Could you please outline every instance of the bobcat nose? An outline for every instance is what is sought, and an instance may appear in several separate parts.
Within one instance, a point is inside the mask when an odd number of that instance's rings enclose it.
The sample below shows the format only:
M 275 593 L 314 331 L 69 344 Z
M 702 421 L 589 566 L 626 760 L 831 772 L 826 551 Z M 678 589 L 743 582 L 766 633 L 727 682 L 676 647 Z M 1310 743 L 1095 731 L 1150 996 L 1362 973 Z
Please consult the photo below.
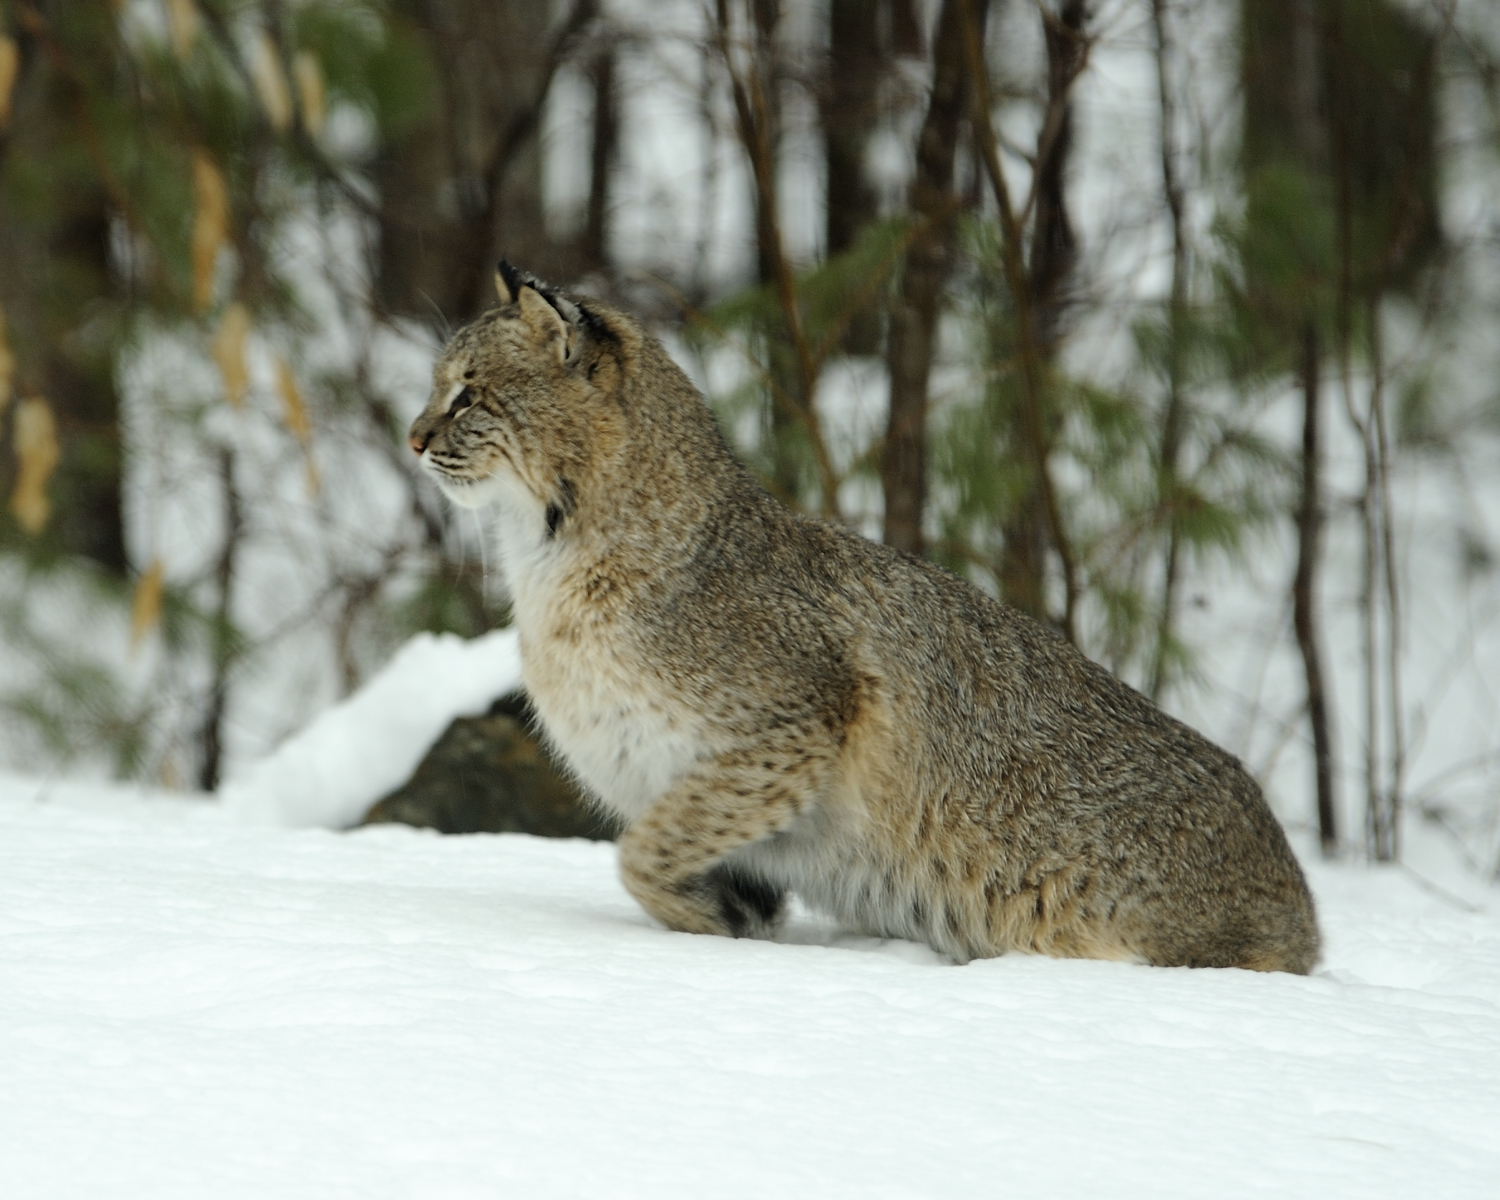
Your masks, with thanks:
M 408 433 L 407 441 L 408 445 L 415 453 L 419 455 L 423 453 L 428 445 L 429 437 L 414 430 Z

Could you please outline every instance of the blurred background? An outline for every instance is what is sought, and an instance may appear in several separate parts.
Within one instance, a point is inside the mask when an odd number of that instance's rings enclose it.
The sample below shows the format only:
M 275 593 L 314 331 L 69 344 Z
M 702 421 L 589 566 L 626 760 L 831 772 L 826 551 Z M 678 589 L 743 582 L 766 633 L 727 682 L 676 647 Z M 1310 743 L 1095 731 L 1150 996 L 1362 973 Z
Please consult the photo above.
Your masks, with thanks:
M 1287 824 L 1319 832 L 1326 849 L 1395 859 L 1404 818 L 1438 823 L 1480 872 L 1500 871 L 1500 5 L 1477 0 L 0 0 L 0 762 L 33 773 L 128 777 L 174 788 L 213 790 L 370 676 L 416 630 L 479 634 L 508 620 L 482 516 L 450 509 L 419 474 L 402 440 L 445 334 L 489 305 L 496 258 L 627 306 L 647 320 L 704 389 L 736 448 L 782 500 L 938 561 L 1034 616 L 1245 759 Z

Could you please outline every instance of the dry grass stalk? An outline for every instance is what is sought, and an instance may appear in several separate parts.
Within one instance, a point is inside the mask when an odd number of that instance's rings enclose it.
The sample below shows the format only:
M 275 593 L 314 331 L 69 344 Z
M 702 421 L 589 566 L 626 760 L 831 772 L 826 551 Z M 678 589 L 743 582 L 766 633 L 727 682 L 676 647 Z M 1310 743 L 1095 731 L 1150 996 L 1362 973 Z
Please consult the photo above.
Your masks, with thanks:
M 276 44 L 265 31 L 261 29 L 254 40 L 249 66 L 251 76 L 259 100 L 271 124 L 277 132 L 284 133 L 290 127 L 292 115 L 291 95 Z
M 19 49 L 14 39 L 0 34 L 0 131 L 6 130 L 9 125 L 13 92 L 19 69 Z
M 238 408 L 242 405 L 248 388 L 249 376 L 246 354 L 246 345 L 251 326 L 249 310 L 243 303 L 235 302 L 228 306 L 213 338 L 212 353 L 223 378 L 227 397 L 233 407 Z
M 303 126 L 309 135 L 315 138 L 321 134 L 326 118 L 326 88 L 323 74 L 317 57 L 311 51 L 303 50 L 297 53 L 294 60 L 293 69 L 300 105 Z
M 51 514 L 51 504 L 46 492 L 46 486 L 60 459 L 55 420 L 46 401 L 39 397 L 29 397 L 18 404 L 14 420 L 13 445 L 19 468 L 10 504 L 17 521 L 26 532 L 35 535 L 44 528 Z
M 155 629 L 160 620 L 163 596 L 164 566 L 160 557 L 154 559 L 138 579 L 133 593 L 131 613 L 131 651 L 135 652 L 144 639 Z
M 174 54 L 181 61 L 185 61 L 190 55 L 199 32 L 201 17 L 194 0 L 167 0 L 166 5 L 170 40 Z
M 15 359 L 8 342 L 4 312 L 0 308 L 0 417 L 2 417 L 11 400 L 15 367 Z
M 228 239 L 230 210 L 227 190 L 222 174 L 207 153 L 199 148 L 193 151 L 193 174 L 195 205 L 192 240 L 193 297 L 195 311 L 204 312 L 212 302 L 215 269 L 219 251 Z
M 311 425 L 303 398 L 292 369 L 285 359 L 278 356 L 276 360 L 278 389 L 283 403 L 283 412 L 286 425 L 297 439 L 307 457 L 307 483 L 310 494 L 316 494 L 320 487 L 320 479 L 311 456 Z
M 277 356 L 278 389 L 283 403 L 284 415 L 287 426 L 305 449 L 310 445 L 311 428 L 304 402 L 293 371 L 285 359 Z

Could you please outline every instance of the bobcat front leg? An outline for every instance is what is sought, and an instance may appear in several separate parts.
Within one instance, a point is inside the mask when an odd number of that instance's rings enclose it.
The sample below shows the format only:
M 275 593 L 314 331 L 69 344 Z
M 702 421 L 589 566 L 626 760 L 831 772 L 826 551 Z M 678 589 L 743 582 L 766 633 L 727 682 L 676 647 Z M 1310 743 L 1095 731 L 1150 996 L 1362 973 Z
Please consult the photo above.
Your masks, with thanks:
M 784 890 L 737 865 L 723 861 L 732 852 L 783 829 L 822 794 L 832 768 L 831 754 L 804 744 L 787 744 L 726 753 L 700 764 L 674 783 L 622 836 L 619 843 L 621 874 L 627 889 L 651 915 L 673 930 L 739 937 L 771 937 L 784 916 Z

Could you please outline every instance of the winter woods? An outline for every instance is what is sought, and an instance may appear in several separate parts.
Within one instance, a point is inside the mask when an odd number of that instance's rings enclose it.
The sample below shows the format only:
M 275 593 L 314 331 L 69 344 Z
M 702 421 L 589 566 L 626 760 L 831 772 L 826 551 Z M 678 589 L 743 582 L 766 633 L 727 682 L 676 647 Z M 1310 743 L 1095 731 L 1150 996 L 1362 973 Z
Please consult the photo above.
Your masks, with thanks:
M 5 758 L 17 764 L 90 763 L 127 775 L 211 788 L 356 685 L 415 630 L 485 631 L 507 619 L 480 523 L 444 507 L 399 442 L 444 333 L 486 307 L 496 257 L 646 313 L 717 405 L 725 432 L 780 499 L 938 561 L 1034 616 L 1243 756 L 1287 822 L 1319 827 L 1325 847 L 1398 857 L 1403 814 L 1444 822 L 1484 871 L 1500 869 L 1500 624 L 1495 558 L 1500 410 L 1493 332 L 1500 320 L 1500 22 L 1482 0 L 554 0 L 99 0 L 0 0 L 0 693 Z

